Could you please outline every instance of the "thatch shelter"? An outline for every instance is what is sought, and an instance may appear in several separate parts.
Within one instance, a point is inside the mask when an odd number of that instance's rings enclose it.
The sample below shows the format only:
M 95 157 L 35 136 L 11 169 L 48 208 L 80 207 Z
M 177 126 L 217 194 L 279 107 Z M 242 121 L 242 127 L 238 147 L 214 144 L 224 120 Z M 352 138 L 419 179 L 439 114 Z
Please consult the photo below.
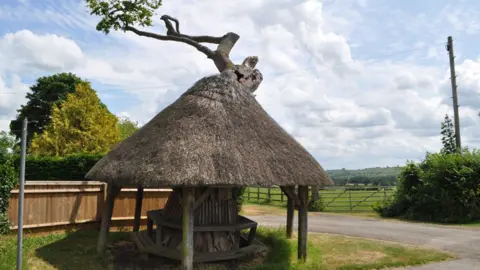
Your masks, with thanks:
M 162 254 L 168 254 L 167 249 L 177 249 L 180 257 L 182 237 L 181 221 L 187 211 L 193 214 L 192 221 L 194 226 L 219 225 L 248 226 L 249 222 L 246 218 L 239 216 L 231 190 L 236 186 L 281 186 L 291 203 L 299 205 L 301 228 L 306 229 L 306 208 L 308 197 L 308 186 L 322 186 L 332 184 L 331 179 L 318 163 L 303 147 L 272 119 L 256 100 L 249 88 L 238 81 L 238 75 L 232 70 L 226 70 L 221 73 L 201 79 L 197 82 L 177 100 L 159 113 L 132 136 L 119 144 L 98 162 L 85 177 L 108 183 L 108 192 L 107 207 L 103 216 L 103 225 L 108 226 L 108 221 L 111 217 L 114 197 L 121 187 L 159 188 L 170 187 L 174 190 L 170 196 L 165 209 L 155 214 L 163 216 L 163 240 L 167 234 L 170 240 L 163 247 Z M 211 235 L 208 230 L 202 230 L 191 236 L 195 238 L 195 251 L 206 253 L 216 251 L 226 252 L 238 249 L 241 239 L 234 229 Z M 103 228 L 98 250 L 105 248 L 107 228 Z M 196 261 L 221 259 L 218 255 L 200 258 Z M 136 230 L 138 230 L 139 218 L 140 214 L 136 215 Z M 165 227 L 165 222 L 175 223 L 176 226 Z M 254 233 L 247 240 L 248 244 L 252 244 Z M 214 242 L 222 243 L 213 249 Z M 295 192 L 294 186 L 298 186 L 298 196 Z M 186 208 L 189 204 L 194 204 L 193 208 Z
M 253 94 L 263 79 L 262 75 L 255 67 L 259 58 L 249 57 L 240 65 L 233 65 L 229 58 L 229 52 L 240 36 L 230 32 L 220 38 L 180 34 L 177 20 L 175 30 L 169 21 L 171 16 L 162 16 L 168 30 L 166 36 L 154 35 L 129 27 L 134 33 L 163 40 L 179 41 L 193 46 L 213 60 L 220 73 L 199 80 L 174 102 L 159 113 L 132 136 L 117 145 L 87 173 L 86 178 L 108 183 L 106 206 L 104 210 L 97 250 L 102 253 L 105 248 L 115 197 L 122 187 L 138 187 L 137 202 L 134 224 L 134 238 L 140 251 L 181 260 L 185 269 L 192 269 L 193 262 L 234 259 L 263 248 L 255 239 L 257 223 L 239 215 L 232 188 L 243 186 L 280 186 L 288 197 L 287 234 L 291 236 L 294 205 L 299 208 L 299 258 L 306 259 L 308 186 L 322 186 L 334 184 L 318 163 L 303 147 L 272 119 L 256 100 Z M 144 188 L 164 188 L 170 186 L 173 190 L 164 209 L 147 212 L 147 230 L 139 233 L 140 213 Z M 200 44 L 202 42 L 219 44 L 217 50 L 213 51 Z M 242 236 L 240 232 L 246 229 L 251 229 L 247 236 Z

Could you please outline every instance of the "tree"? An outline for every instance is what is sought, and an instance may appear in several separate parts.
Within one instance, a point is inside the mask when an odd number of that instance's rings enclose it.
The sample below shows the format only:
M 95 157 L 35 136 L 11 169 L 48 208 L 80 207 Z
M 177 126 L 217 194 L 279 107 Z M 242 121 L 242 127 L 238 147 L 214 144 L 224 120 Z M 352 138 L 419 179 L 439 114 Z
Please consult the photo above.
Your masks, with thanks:
M 31 142 L 30 152 L 39 155 L 44 155 L 63 156 L 75 153 L 103 153 L 109 151 L 114 144 L 118 143 L 120 136 L 117 117 L 110 112 L 106 107 L 102 105 L 96 93 L 88 83 L 81 83 L 76 86 L 76 91 L 68 95 L 60 108 L 56 103 L 52 108 L 52 120 L 41 135 L 36 134 Z
M 31 92 L 26 95 L 27 100 L 28 100 L 26 105 L 22 105 L 18 111 L 17 109 L 18 114 L 15 121 L 12 121 L 10 125 L 11 132 L 15 135 L 17 139 L 21 139 L 21 124 L 23 119 L 27 117 L 29 121 L 28 128 L 27 145 L 30 145 L 33 134 L 37 133 L 40 135 L 43 131 L 45 126 L 50 123 L 52 105 L 56 104 L 57 106 L 64 101 L 67 95 L 74 92 L 77 84 L 87 82 L 71 73 L 60 73 L 52 75 L 38 78 L 35 84 L 30 87 Z
M 120 132 L 120 140 L 122 141 L 126 139 L 132 135 L 141 128 L 140 127 L 138 123 L 138 122 L 131 121 L 130 119 L 126 117 L 123 117 L 119 119 L 118 125 Z
M 256 90 L 261 82 L 263 77 L 258 70 L 252 70 L 258 62 L 258 58 L 252 56 L 245 59 L 242 65 L 234 65 L 230 59 L 230 53 L 233 47 L 240 38 L 237 34 L 230 32 L 221 37 L 205 36 L 193 36 L 180 33 L 180 25 L 178 20 L 168 15 L 164 15 L 159 18 L 164 22 L 167 31 L 165 35 L 149 32 L 137 29 L 135 25 L 142 27 L 148 26 L 152 26 L 152 17 L 156 9 L 160 8 L 162 0 L 138 0 L 134 1 L 114 0 L 105 1 L 99 0 L 85 0 L 92 14 L 102 17 L 100 21 L 97 25 L 96 29 L 107 34 L 113 29 L 132 32 L 139 36 L 147 37 L 163 41 L 174 41 L 184 43 L 192 46 L 212 60 L 220 72 L 226 69 L 231 69 L 235 70 L 238 77 L 242 84 L 248 85 L 252 92 Z M 218 45 L 216 50 L 213 51 L 201 43 L 208 43 Z
M 455 140 L 455 136 L 454 127 L 451 118 L 450 118 L 447 113 L 444 120 L 441 125 L 442 142 L 443 146 L 442 151 L 446 153 L 453 153 L 457 151 Z
M 12 154 L 15 149 L 16 140 L 14 136 L 4 131 L 0 131 L 0 162 Z

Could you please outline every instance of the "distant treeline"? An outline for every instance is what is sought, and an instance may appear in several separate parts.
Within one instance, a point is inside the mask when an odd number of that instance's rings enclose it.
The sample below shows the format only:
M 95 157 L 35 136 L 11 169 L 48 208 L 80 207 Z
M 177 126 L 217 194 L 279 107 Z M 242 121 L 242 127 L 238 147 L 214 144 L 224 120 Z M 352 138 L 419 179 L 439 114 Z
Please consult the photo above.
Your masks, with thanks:
M 403 168 L 404 167 L 399 166 L 394 167 L 381 167 L 369 168 L 354 170 L 341 169 L 337 170 L 327 170 L 327 172 L 335 183 L 335 184 L 340 186 L 348 184 L 358 185 L 359 184 L 367 185 L 388 186 L 396 185 L 397 181 L 397 177 Z

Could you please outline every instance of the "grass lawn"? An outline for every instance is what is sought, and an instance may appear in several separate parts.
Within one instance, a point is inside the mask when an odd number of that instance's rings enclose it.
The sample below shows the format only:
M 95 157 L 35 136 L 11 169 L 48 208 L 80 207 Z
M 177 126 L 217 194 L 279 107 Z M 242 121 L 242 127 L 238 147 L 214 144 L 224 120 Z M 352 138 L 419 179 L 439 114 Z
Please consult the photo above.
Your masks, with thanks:
M 249 216 L 264 215 L 286 215 L 287 210 L 285 205 L 277 204 L 271 204 L 261 203 L 263 204 L 248 202 L 243 204 L 241 214 Z M 357 217 L 382 218 L 375 212 L 371 211 L 372 212 L 341 212 L 337 213 L 331 212 L 309 212 L 309 215 L 316 215 L 320 214 L 325 215 L 345 215 Z
M 382 189 L 378 191 L 372 190 L 347 190 L 340 188 L 330 189 L 320 190 L 320 196 L 321 196 L 327 212 L 344 212 L 353 209 L 354 211 L 369 212 L 373 211 L 372 206 L 376 203 L 392 196 L 395 190 L 391 189 Z M 270 200 L 268 200 L 269 196 L 268 188 L 256 188 L 248 187 L 244 194 L 244 197 L 248 203 L 269 204 L 282 206 L 286 205 L 287 196 L 283 195 L 279 188 L 270 188 Z
M 338 269 L 377 269 L 385 267 L 392 267 L 423 264 L 429 262 L 445 260 L 453 257 L 442 252 L 415 248 L 403 245 L 343 236 L 309 233 L 308 258 L 307 263 L 299 263 L 296 258 L 297 254 L 296 239 L 289 240 L 285 238 L 283 229 L 273 229 L 259 228 L 257 236 L 269 246 L 269 251 L 262 255 L 254 258 L 245 259 L 237 262 L 238 269 L 317 269 L 321 270 Z M 24 241 L 24 256 L 23 261 L 24 269 L 87 269 L 91 270 L 102 269 L 113 269 L 114 266 L 118 266 L 118 255 L 114 256 L 111 250 L 107 252 L 107 256 L 103 258 L 96 256 L 97 231 L 76 231 L 76 232 L 34 236 L 25 236 Z M 0 269 L 15 269 L 16 253 L 16 236 L 0 236 Z M 111 232 L 109 241 L 116 246 L 129 240 L 128 232 Z M 203 265 L 200 269 L 232 269 L 231 262 L 230 265 L 221 264 Z M 165 269 L 165 264 L 161 264 L 161 269 Z

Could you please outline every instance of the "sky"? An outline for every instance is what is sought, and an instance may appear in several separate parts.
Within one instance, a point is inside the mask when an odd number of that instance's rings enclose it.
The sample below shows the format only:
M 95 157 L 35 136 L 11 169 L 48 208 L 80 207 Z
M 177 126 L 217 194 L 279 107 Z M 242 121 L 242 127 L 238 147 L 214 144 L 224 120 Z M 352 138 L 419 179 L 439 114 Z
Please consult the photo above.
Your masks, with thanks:
M 230 31 L 239 34 L 240 38 L 231 54 L 233 61 L 240 64 L 246 56 L 255 55 L 259 57 L 258 67 L 265 78 L 256 93 L 257 100 L 270 115 L 314 156 L 325 169 L 351 169 L 403 165 L 407 160 L 420 161 L 427 151 L 435 152 L 441 148 L 440 127 L 446 113 L 453 115 L 448 54 L 445 48 L 448 35 L 453 37 L 457 77 L 462 145 L 472 148 L 480 147 L 480 46 L 480 1 L 468 0 L 407 0 L 401 1 L 367 0 L 165 0 L 154 18 L 154 26 L 144 30 L 165 34 L 165 29 L 159 18 L 164 13 L 179 19 L 181 31 L 186 34 L 221 36 Z M 0 0 L 0 130 L 8 130 L 9 121 L 15 117 L 17 108 L 26 103 L 25 94 L 38 77 L 63 72 L 71 72 L 91 82 L 101 99 L 114 114 L 145 123 L 174 101 L 198 79 L 217 73 L 214 64 L 194 48 L 182 43 L 160 41 L 120 31 L 106 35 L 94 29 L 100 18 L 90 15 L 82 0 Z

